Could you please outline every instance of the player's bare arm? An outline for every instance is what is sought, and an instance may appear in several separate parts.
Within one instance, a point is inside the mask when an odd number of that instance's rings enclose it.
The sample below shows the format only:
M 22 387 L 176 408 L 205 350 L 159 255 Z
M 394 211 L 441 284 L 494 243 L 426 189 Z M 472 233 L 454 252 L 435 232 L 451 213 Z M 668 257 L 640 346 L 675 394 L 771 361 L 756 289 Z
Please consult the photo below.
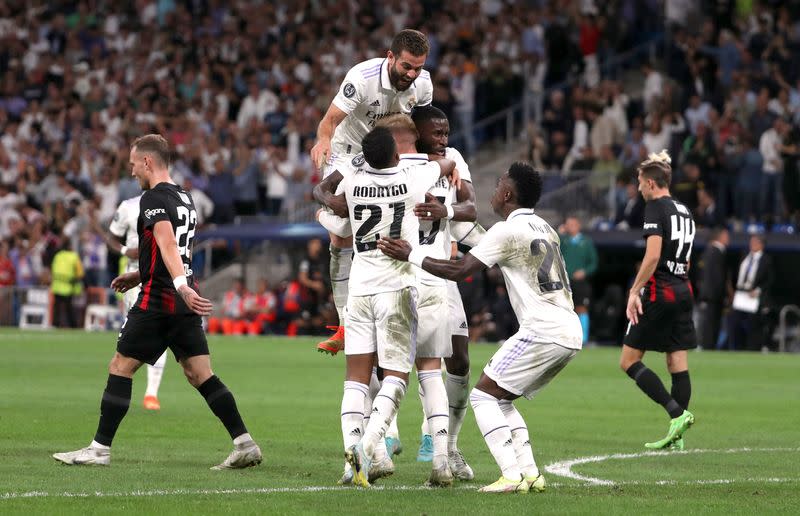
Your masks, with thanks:
M 336 189 L 343 178 L 342 174 L 337 169 L 317 184 L 314 188 L 312 193 L 316 201 L 329 208 L 338 216 L 344 218 L 349 218 L 349 213 L 346 200 L 344 194 L 336 195 L 335 193 Z
M 437 154 L 428 154 L 428 160 L 439 164 L 441 168 L 441 177 L 448 176 L 450 177 L 450 182 L 455 188 L 459 189 L 461 185 L 460 175 L 456 167 L 456 162 Z
M 124 255 L 128 258 L 133 260 L 138 259 L 139 255 L 138 247 L 132 247 L 130 248 L 125 246 L 120 238 L 113 235 L 100 226 L 96 221 L 92 221 L 91 226 L 96 233 L 102 237 L 107 246 L 117 253 Z
M 630 291 L 626 310 L 626 314 L 629 320 L 634 324 L 638 324 L 638 316 L 643 313 L 641 299 L 639 293 L 649 279 L 654 273 L 659 262 L 662 243 L 662 237 L 657 235 L 652 235 L 647 238 L 645 255 L 643 259 L 639 270 Z
M 153 227 L 153 231 L 158 248 L 167 269 L 174 282 L 176 278 L 185 277 L 183 262 L 179 254 L 177 244 L 171 223 L 167 221 L 157 221 Z M 203 316 L 211 314 L 213 306 L 210 300 L 201 297 L 190 287 L 186 284 L 184 279 L 184 284 L 178 286 L 177 291 L 181 296 L 188 307 L 197 314 Z
M 319 125 L 317 131 L 317 141 L 311 151 L 311 158 L 317 167 L 321 167 L 328 158 L 330 153 L 331 141 L 336 127 L 346 118 L 347 114 L 332 103 Z
M 473 222 L 477 220 L 477 210 L 475 202 L 475 194 L 474 187 L 471 182 L 466 180 L 461 182 L 460 186 L 456 192 L 456 201 L 453 205 L 453 221 L 458 221 Z
M 425 257 L 421 264 L 424 270 L 436 276 L 454 281 L 460 281 L 486 268 L 486 265 L 469 253 L 462 258 L 457 260 L 442 260 L 429 257 Z M 382 238 L 378 240 L 377 246 L 383 253 L 392 258 L 401 261 L 409 261 L 409 256 L 413 250 L 411 244 L 406 241 L 401 239 Z
M 141 283 L 140 271 L 136 270 L 122 274 L 114 279 L 111 284 L 111 288 L 118 292 L 123 293 L 137 286 Z

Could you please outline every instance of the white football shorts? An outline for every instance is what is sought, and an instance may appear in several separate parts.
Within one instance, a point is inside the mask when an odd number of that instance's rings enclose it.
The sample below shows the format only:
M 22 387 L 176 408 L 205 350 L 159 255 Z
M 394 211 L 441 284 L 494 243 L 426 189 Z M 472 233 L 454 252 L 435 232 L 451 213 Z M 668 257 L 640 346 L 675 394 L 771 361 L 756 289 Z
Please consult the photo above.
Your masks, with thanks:
M 448 291 L 447 286 L 443 285 L 436 286 L 420 284 L 419 289 L 417 347 L 417 356 L 421 358 L 448 358 L 452 356 L 452 346 L 450 325 L 443 317 L 448 307 Z
M 522 328 L 515 335 L 508 339 L 492 357 L 484 369 L 484 373 L 502 388 L 516 395 L 531 399 L 557 375 L 577 353 L 577 350 L 564 347 L 554 343 L 538 341 L 536 335 L 532 330 Z
M 364 296 L 348 296 L 345 329 L 345 355 L 373 353 L 377 351 L 379 366 L 388 370 L 408 373 L 412 369 L 416 354 L 417 326 L 417 292 L 415 287 L 407 287 L 400 290 Z
M 456 282 L 452 281 L 447 281 L 447 295 L 448 309 L 450 328 L 450 335 L 464 336 L 469 337 L 469 330 L 468 323 L 462 299 Z

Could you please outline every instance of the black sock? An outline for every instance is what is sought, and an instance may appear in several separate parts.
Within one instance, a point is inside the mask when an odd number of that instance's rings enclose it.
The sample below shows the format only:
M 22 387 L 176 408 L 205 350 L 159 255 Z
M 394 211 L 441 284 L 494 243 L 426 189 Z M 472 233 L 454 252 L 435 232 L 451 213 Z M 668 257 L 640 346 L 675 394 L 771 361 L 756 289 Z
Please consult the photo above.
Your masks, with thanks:
M 233 439 L 247 432 L 239 412 L 233 395 L 215 374 L 197 388 L 200 393 L 205 399 L 212 411 L 221 421 Z
M 115 434 L 130 405 L 132 386 L 132 379 L 120 376 L 109 374 L 107 385 L 102 397 L 100 409 L 101 413 L 97 431 L 93 440 L 103 445 L 111 446 Z
M 672 373 L 672 380 L 671 395 L 680 406 L 687 410 L 688 408 L 691 395 L 691 383 L 688 370 L 676 373 Z
M 658 375 L 648 368 L 640 361 L 629 367 L 626 372 L 636 383 L 638 387 L 654 401 L 662 406 L 668 413 L 671 418 L 675 418 L 681 415 L 684 409 L 674 400 L 666 390 Z

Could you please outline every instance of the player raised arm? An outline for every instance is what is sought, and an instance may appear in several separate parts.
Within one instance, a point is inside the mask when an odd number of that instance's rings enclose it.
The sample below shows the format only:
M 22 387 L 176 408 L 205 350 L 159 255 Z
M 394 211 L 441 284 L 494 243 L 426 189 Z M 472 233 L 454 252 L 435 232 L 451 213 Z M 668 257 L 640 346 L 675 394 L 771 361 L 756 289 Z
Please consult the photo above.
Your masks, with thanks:
M 171 222 L 162 219 L 153 225 L 153 233 L 164 263 L 172 279 L 177 291 L 181 296 L 186 304 L 192 311 L 201 316 L 210 315 L 213 307 L 210 300 L 200 297 L 191 287 L 187 286 L 183 262 L 178 252 L 178 248 Z
M 437 276 L 454 281 L 460 281 L 486 268 L 485 264 L 471 254 L 466 254 L 463 258 L 456 260 L 442 260 L 424 256 L 424 252 L 419 248 L 420 254 L 415 256 L 414 250 L 409 242 L 400 239 L 380 238 L 377 244 L 378 248 L 386 255 L 400 261 L 408 261 Z
M 339 184 L 343 180 L 343 176 L 337 169 L 315 186 L 312 192 L 314 199 L 321 204 L 331 209 L 335 215 L 344 218 L 348 218 L 349 214 L 346 199 L 344 194 L 336 195 L 335 192 Z
M 332 103 L 325 115 L 319 124 L 317 131 L 317 141 L 311 151 L 311 157 L 316 166 L 320 169 L 330 155 L 331 141 L 335 130 L 348 114 L 333 103 Z

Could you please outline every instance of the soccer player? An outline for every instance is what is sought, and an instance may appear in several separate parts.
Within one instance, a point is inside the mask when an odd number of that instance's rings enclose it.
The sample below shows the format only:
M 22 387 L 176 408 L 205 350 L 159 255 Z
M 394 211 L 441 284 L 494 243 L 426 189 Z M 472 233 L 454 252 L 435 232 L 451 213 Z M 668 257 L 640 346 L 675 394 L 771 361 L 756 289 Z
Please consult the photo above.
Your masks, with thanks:
M 423 328 L 431 324 L 446 331 L 450 344 L 443 355 L 447 372 L 445 386 L 448 402 L 449 425 L 447 440 L 448 462 L 455 477 L 461 480 L 471 480 L 475 476 L 457 446 L 457 440 L 467 409 L 469 394 L 469 377 L 470 365 L 468 352 L 469 330 L 461 297 L 456 283 L 439 278 L 424 271 L 420 271 L 423 286 L 420 297 L 420 330 L 418 340 L 420 346 L 424 345 Z M 458 150 L 448 146 L 450 127 L 446 115 L 435 106 L 419 106 L 412 113 L 412 118 L 419 133 L 417 148 L 421 153 L 439 155 L 455 161 L 461 183 L 457 190 L 447 181 L 439 181 L 429 193 L 434 197 L 430 201 L 416 206 L 415 213 L 420 219 L 420 245 L 431 245 L 442 253 L 431 252 L 431 256 L 449 260 L 451 253 L 451 226 L 461 224 L 471 228 L 476 219 L 475 194 L 468 166 Z M 422 313 L 425 284 L 445 286 L 446 311 L 449 317 L 449 328 L 443 327 L 437 314 L 427 317 Z M 433 434 L 427 423 L 433 414 L 427 413 L 423 421 L 423 436 L 416 460 L 432 460 L 434 451 Z M 419 370 L 441 370 L 440 361 L 430 360 L 425 365 L 417 364 Z M 420 351 L 418 357 L 424 357 L 424 351 Z M 391 432 L 387 432 L 389 439 L 393 437 Z
M 479 491 L 491 493 L 541 491 L 545 489 L 545 481 L 535 462 L 526 423 L 512 402 L 521 395 L 531 399 L 562 370 L 582 347 L 582 329 L 573 305 L 564 263 L 559 251 L 558 233 L 532 210 L 541 196 L 542 182 L 539 173 L 526 163 L 514 163 L 499 180 L 491 201 L 493 210 L 504 219 L 488 230 L 476 247 L 459 260 L 441 260 L 428 257 L 424 246 L 413 249 L 407 241 L 382 237 L 377 247 L 389 256 L 402 261 L 408 261 L 437 276 L 457 281 L 498 263 L 503 274 L 513 308 L 521 329 L 505 342 L 488 363 L 469 397 L 479 427 L 490 450 L 502 472 L 500 479 Z
M 629 324 L 623 342 L 620 366 L 645 394 L 665 409 L 671 419 L 669 430 L 664 439 L 644 444 L 649 449 L 683 449 L 683 434 L 694 422 L 694 415 L 687 410 L 691 394 L 687 350 L 697 347 L 693 317 L 693 293 L 688 278 L 689 262 L 695 234 L 695 223 L 688 208 L 670 197 L 669 187 L 671 180 L 671 159 L 665 150 L 660 153 L 651 153 L 638 169 L 639 190 L 646 202 L 643 232 L 646 239 L 645 255 L 630 291 L 626 309 Z M 667 367 L 672 377 L 671 393 L 667 391 L 657 374 L 643 364 L 642 359 L 647 350 L 665 352 Z
M 391 130 L 378 126 L 365 136 L 362 142 L 362 150 L 367 167 L 343 178 L 342 183 L 353 227 L 356 254 L 351 272 L 351 287 L 346 319 L 348 371 L 342 405 L 343 431 L 348 413 L 353 413 L 354 424 L 359 423 L 358 414 L 364 407 L 375 354 L 384 373 L 382 385 L 374 400 L 369 421 L 360 440 L 346 450 L 345 456 L 352 469 L 354 484 L 364 487 L 370 486 L 368 474 L 375 450 L 404 397 L 409 373 L 414 364 L 416 351 L 417 309 L 416 274 L 414 268 L 383 255 L 377 248 L 377 241 L 381 235 L 418 240 L 419 222 L 413 212 L 414 205 L 424 200 L 425 194 L 442 176 L 453 175 L 457 181 L 454 161 L 444 159 L 435 162 L 400 168 L 396 143 Z M 448 485 L 448 479 L 434 471 L 429 482 L 433 485 Z
M 125 273 L 113 280 L 112 287 L 119 292 L 126 292 L 141 283 L 143 287 L 119 334 L 116 351 L 110 363 L 107 385 L 102 397 L 99 424 L 94 439 L 88 447 L 72 452 L 56 453 L 52 456 L 59 462 L 72 465 L 110 465 L 112 440 L 129 407 L 133 375 L 143 363 L 153 364 L 167 348 L 171 349 L 181 365 L 190 384 L 198 389 L 215 415 L 221 420 L 233 440 L 234 449 L 222 463 L 211 469 L 234 469 L 258 465 L 262 459 L 261 451 L 246 429 L 232 394 L 217 376 L 212 373 L 207 342 L 203 331 L 201 317 L 212 312 L 212 303 L 201 297 L 189 284 L 194 284 L 191 260 L 196 220 L 196 212 L 190 195 L 173 183 L 169 173 L 169 144 L 161 135 L 149 134 L 135 140 L 130 151 L 132 174 L 145 192 L 141 199 L 137 230 L 139 238 L 139 270 Z
M 395 113 L 409 113 L 415 106 L 431 104 L 433 87 L 429 72 L 422 69 L 429 51 L 429 45 L 425 35 L 417 30 L 404 29 L 395 36 L 385 58 L 374 58 L 358 64 L 349 70 L 329 108 L 318 127 L 317 141 L 311 151 L 311 158 L 317 166 L 325 165 L 323 177 L 338 169 L 346 168 L 360 151 L 362 139 L 378 120 Z M 334 355 L 344 348 L 344 331 L 341 322 L 345 320 L 344 312 L 348 295 L 348 279 L 353 256 L 352 232 L 342 238 L 330 229 L 348 223 L 324 211 L 319 217 L 320 223 L 330 231 L 330 276 L 334 301 L 339 317 L 340 325 L 334 335 L 316 346 L 319 351 Z
M 104 231 L 99 232 L 103 237 L 108 247 L 127 258 L 126 272 L 132 272 L 138 270 L 138 258 L 139 254 L 138 243 L 137 223 L 139 214 L 139 207 L 141 195 L 121 202 L 116 211 L 109 228 L 110 235 Z M 168 353 L 164 352 L 153 365 L 147 365 L 147 385 L 143 402 L 145 410 L 160 410 L 160 402 L 157 396 L 167 358 Z M 123 298 L 124 307 L 126 314 L 132 308 L 138 296 L 141 287 L 137 286 L 124 293 Z

